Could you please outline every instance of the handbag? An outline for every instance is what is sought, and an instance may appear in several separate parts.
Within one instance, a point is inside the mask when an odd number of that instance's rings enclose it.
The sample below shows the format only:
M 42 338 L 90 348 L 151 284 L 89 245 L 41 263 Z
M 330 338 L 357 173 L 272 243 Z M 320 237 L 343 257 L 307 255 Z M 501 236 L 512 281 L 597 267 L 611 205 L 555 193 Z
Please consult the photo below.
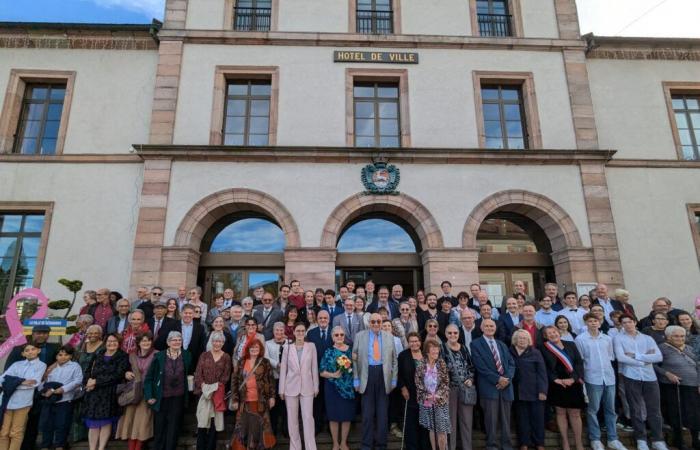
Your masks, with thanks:
M 85 396 L 86 392 L 85 386 L 89 378 L 91 378 L 94 367 L 97 359 L 96 355 L 93 355 L 92 363 L 89 371 L 89 375 L 83 377 L 83 383 L 77 387 L 73 396 L 73 402 L 80 400 Z
M 121 406 L 125 406 L 137 404 L 143 399 L 143 385 L 141 379 L 141 375 L 135 360 L 136 356 L 132 354 L 129 357 L 132 369 L 135 376 L 134 379 L 117 385 L 117 403 Z
M 458 398 L 460 403 L 464 405 L 475 405 L 477 402 L 477 391 L 473 382 L 471 386 L 464 385 L 466 378 L 464 377 L 460 377 L 458 391 Z M 450 360 L 452 366 L 455 367 L 455 362 L 454 357 L 451 350 L 445 345 L 445 349 L 444 350 Z

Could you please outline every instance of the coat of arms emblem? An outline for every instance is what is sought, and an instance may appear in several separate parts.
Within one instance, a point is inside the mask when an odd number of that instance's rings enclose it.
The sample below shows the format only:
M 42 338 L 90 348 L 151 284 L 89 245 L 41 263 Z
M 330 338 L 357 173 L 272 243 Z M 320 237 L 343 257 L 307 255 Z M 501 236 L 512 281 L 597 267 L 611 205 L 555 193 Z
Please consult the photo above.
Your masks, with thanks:
M 382 162 L 374 162 L 376 163 L 366 165 L 362 170 L 361 175 L 361 180 L 366 190 L 365 194 L 381 195 L 392 194 L 397 194 L 396 189 L 400 180 L 400 171 L 396 166 Z

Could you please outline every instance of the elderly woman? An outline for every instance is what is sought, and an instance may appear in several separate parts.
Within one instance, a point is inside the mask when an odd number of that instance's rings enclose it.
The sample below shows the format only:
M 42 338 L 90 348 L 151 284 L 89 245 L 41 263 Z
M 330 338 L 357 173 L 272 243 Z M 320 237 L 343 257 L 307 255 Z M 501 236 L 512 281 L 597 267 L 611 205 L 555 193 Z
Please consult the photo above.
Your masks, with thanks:
M 223 347 L 223 351 L 229 355 L 232 354 L 235 344 L 234 337 L 231 335 L 230 328 L 226 326 L 225 320 L 222 316 L 218 316 L 213 319 L 211 326 L 212 328 L 212 332 L 209 336 L 206 346 L 206 351 L 211 351 L 213 346 L 212 337 L 215 332 L 222 332 L 225 339 L 225 342 Z
M 544 450 L 544 403 L 547 397 L 548 385 L 547 373 L 543 357 L 539 350 L 533 347 L 532 337 L 526 330 L 518 329 L 512 334 L 510 350 L 516 365 L 516 370 L 513 382 L 515 397 L 514 406 L 517 425 L 517 436 L 521 449 L 536 446 L 538 450 Z
M 582 383 L 583 375 L 583 361 L 575 343 L 563 340 L 560 331 L 557 327 L 550 326 L 543 329 L 544 343 L 542 353 L 547 369 L 549 384 L 547 395 L 547 400 L 549 404 L 555 407 L 557 424 L 562 441 L 562 450 L 570 450 L 568 429 L 570 424 L 574 437 L 576 450 L 583 450 L 581 410 L 586 406 Z
M 96 291 L 92 290 L 86 290 L 83 295 L 83 300 L 85 304 L 79 311 L 79 315 L 88 314 L 90 307 L 96 304 L 97 300 L 97 296 Z
M 241 301 L 241 306 L 243 310 L 243 316 L 248 317 L 252 317 L 253 315 L 254 300 L 250 297 L 249 296 L 244 298 Z
M 85 383 L 85 393 L 81 413 L 88 428 L 89 446 L 90 450 L 104 450 L 111 435 L 113 425 L 116 425 L 121 415 L 122 409 L 117 402 L 117 396 L 116 389 L 118 384 L 124 381 L 126 372 L 130 369 L 128 355 L 120 349 L 121 341 L 121 335 L 113 333 L 107 336 L 104 349 L 99 351 L 84 377 Z
M 191 357 L 188 351 L 182 348 L 183 341 L 181 332 L 170 331 L 166 340 L 167 348 L 156 355 L 147 373 L 144 383 L 144 396 L 150 408 L 155 412 L 153 450 L 175 450 L 177 446 L 177 439 L 188 394 L 187 375 L 190 367 Z
M 344 356 L 352 363 L 352 348 L 345 343 L 345 332 L 343 326 L 335 326 L 331 332 L 333 346 L 325 351 L 320 364 L 320 376 L 325 379 L 324 389 L 326 412 L 329 422 L 329 428 L 333 442 L 332 446 L 333 450 L 349 450 L 347 439 L 350 429 L 351 423 L 355 416 L 355 391 L 353 387 L 353 380 L 352 367 L 339 367 L 338 359 Z
M 231 446 L 232 450 L 267 449 L 275 446 L 276 440 L 271 428 L 269 410 L 275 406 L 275 394 L 272 368 L 269 362 L 264 356 L 265 345 L 257 339 L 252 339 L 244 349 L 242 360 L 235 368 L 231 386 L 232 396 L 232 409 L 237 412 L 235 428 Z
M 654 364 L 660 386 L 661 404 L 665 422 L 671 426 L 674 444 L 678 448 L 683 450 L 687 449 L 684 443 L 682 431 L 683 426 L 691 430 L 692 449 L 700 449 L 700 441 L 697 436 L 700 431 L 700 365 L 694 353 L 686 343 L 686 330 L 680 326 L 668 326 L 665 330 L 666 341 L 659 346 L 663 359 L 661 363 Z
M 231 370 L 231 358 L 223 349 L 227 339 L 223 331 L 216 330 L 211 333 L 209 340 L 211 348 L 200 356 L 194 376 L 194 395 L 200 395 L 196 414 L 198 426 L 197 435 L 197 450 L 216 450 L 216 433 L 224 430 L 224 412 L 226 408 L 225 396 L 226 388 L 230 378 Z M 217 316 L 217 320 L 222 319 Z
M 202 291 L 201 287 L 197 286 L 190 289 L 188 293 L 188 303 L 195 307 L 195 308 L 199 308 L 199 317 L 207 318 L 208 309 L 208 305 L 201 300 Z
M 79 349 L 73 357 L 81 367 L 83 375 L 83 380 L 87 379 L 88 372 L 92 366 L 96 356 L 103 347 L 103 329 L 98 325 L 91 325 L 86 330 L 85 337 Z M 74 403 L 74 419 L 71 434 L 71 440 L 74 442 L 85 440 L 88 436 L 87 429 L 82 418 L 83 401 L 76 400 Z
M 423 348 L 425 356 L 424 363 L 416 369 L 415 379 L 417 395 L 417 400 L 419 407 L 419 424 L 429 431 L 430 441 L 432 449 L 447 450 L 447 435 L 450 431 L 449 390 L 450 392 L 449 377 L 446 364 L 440 357 L 440 341 L 433 339 L 426 339 Z
M 435 340 L 438 344 L 442 344 L 442 340 L 439 335 L 439 324 L 437 320 L 433 319 L 428 319 L 425 323 L 424 337 L 423 341 L 425 342 L 429 340 Z
M 442 350 L 443 358 L 446 362 L 450 381 L 449 405 L 450 415 L 450 425 L 453 432 L 450 436 L 449 445 L 450 450 L 455 450 L 457 443 L 457 422 L 459 421 L 460 438 L 463 450 L 471 450 L 472 446 L 473 407 L 476 402 L 476 393 L 474 377 L 475 373 L 469 350 L 465 345 L 459 343 L 459 328 L 453 324 L 449 324 L 446 328 L 445 333 L 447 340 Z
M 94 323 L 94 319 L 91 315 L 87 314 L 81 314 L 76 320 L 76 326 L 78 329 L 78 331 L 72 335 L 70 339 L 66 345 L 76 349 L 80 348 L 85 337 L 86 332 L 89 326 L 90 326 Z
M 153 437 L 153 414 L 145 399 L 141 398 L 138 403 L 127 406 L 120 420 L 115 434 L 117 439 L 128 440 L 128 450 L 141 450 L 144 442 Z M 125 374 L 126 380 L 135 380 L 139 383 L 137 388 L 142 389 L 143 381 L 154 358 L 155 352 L 153 335 L 148 331 L 136 337 L 136 346 L 138 350 L 129 355 L 130 369 Z
M 411 313 L 411 308 L 408 302 L 402 302 L 399 306 L 399 317 L 393 319 L 392 324 L 396 334 L 401 340 L 403 348 L 407 348 L 407 342 L 406 335 L 409 333 L 418 331 L 418 326 L 416 318 Z
M 662 312 L 655 312 L 651 314 L 652 325 L 641 330 L 645 334 L 651 336 L 658 345 L 659 345 L 666 341 L 665 329 L 666 329 L 669 323 L 669 319 L 667 314 Z
M 140 335 L 151 331 L 145 321 L 145 314 L 141 309 L 137 309 L 129 314 L 128 319 L 129 324 L 122 334 L 123 339 L 121 349 L 128 354 L 134 354 L 138 349 L 136 339 Z
M 614 299 L 618 301 L 622 306 L 624 310 L 621 311 L 635 318 L 636 320 L 636 315 L 633 306 L 629 303 L 630 299 L 630 294 L 628 290 L 622 289 L 616 289 L 614 292 Z

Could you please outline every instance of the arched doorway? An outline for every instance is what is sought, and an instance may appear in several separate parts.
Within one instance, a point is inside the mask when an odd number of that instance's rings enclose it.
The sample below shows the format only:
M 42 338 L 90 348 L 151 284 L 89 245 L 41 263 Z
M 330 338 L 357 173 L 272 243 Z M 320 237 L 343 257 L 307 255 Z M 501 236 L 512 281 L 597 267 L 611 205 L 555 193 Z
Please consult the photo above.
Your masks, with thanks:
M 403 285 L 404 295 L 413 295 L 422 285 L 422 267 L 420 257 L 421 243 L 413 229 L 402 218 L 379 213 L 360 216 L 351 222 L 343 229 L 337 244 L 336 275 L 336 285 L 338 286 L 350 280 L 362 285 L 367 279 L 372 279 L 377 286 L 399 284 Z
M 205 290 L 205 300 L 210 302 L 216 293 L 222 293 L 226 289 L 233 289 L 235 299 L 239 301 L 246 296 L 252 296 L 255 288 L 262 287 L 276 296 L 284 273 L 284 259 L 285 237 L 282 229 L 271 217 L 251 211 L 242 211 L 222 217 L 208 230 L 202 240 L 199 275 L 199 279 Z
M 503 297 L 512 294 L 515 281 L 523 281 L 527 296 L 538 297 L 544 292 L 544 283 L 556 281 L 551 256 L 551 245 L 546 235 L 536 222 L 520 214 L 508 212 L 498 212 L 489 215 L 482 223 L 477 234 L 477 244 L 479 251 L 479 283 L 489 294 L 492 303 L 500 306 Z

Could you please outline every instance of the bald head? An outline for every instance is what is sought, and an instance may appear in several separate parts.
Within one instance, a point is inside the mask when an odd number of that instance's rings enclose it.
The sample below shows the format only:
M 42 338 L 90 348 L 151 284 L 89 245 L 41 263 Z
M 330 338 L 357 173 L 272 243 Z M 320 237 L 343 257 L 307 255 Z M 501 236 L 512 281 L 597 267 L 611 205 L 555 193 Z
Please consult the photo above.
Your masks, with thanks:
M 481 324 L 481 329 L 485 337 L 492 338 L 495 336 L 496 330 L 496 322 L 490 319 L 484 319 Z

